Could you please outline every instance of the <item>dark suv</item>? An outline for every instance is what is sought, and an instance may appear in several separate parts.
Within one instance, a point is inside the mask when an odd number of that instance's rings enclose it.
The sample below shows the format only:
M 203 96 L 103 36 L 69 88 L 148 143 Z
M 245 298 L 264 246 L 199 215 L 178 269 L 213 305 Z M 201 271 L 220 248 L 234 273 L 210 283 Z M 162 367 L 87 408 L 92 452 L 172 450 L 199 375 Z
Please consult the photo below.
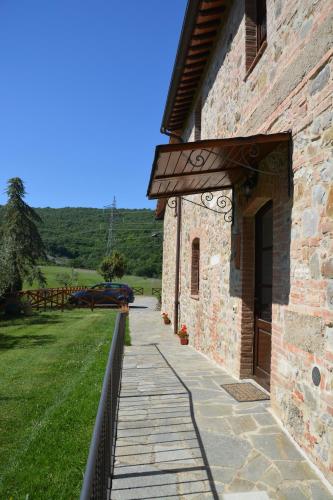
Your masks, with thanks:
M 109 305 L 123 303 L 130 303 L 134 302 L 134 294 L 132 289 L 128 285 L 108 282 L 97 284 L 88 289 L 75 292 L 69 297 L 69 303 L 79 305 L 89 304 L 93 302 L 94 304 Z

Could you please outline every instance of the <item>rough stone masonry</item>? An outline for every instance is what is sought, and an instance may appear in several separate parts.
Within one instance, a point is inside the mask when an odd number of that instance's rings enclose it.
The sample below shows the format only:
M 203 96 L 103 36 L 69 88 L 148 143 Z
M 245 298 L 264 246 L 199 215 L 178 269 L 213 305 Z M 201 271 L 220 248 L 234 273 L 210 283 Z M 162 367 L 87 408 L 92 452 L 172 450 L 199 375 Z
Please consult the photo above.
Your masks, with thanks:
M 258 183 L 250 199 L 245 199 L 239 185 L 235 189 L 235 210 L 233 227 L 225 222 L 221 216 L 182 201 L 180 301 L 180 321 L 187 325 L 192 345 L 220 364 L 231 374 L 239 378 L 251 376 L 253 349 L 253 261 L 254 215 L 267 200 L 273 200 L 273 294 L 271 392 L 272 409 L 291 435 L 325 476 L 333 484 L 333 156 L 333 2 L 329 0 L 297 0 L 290 2 L 267 0 L 267 47 L 250 75 L 245 71 L 245 29 L 244 0 L 233 1 L 201 87 L 202 115 L 201 139 L 221 138 L 291 130 L 293 146 L 292 163 L 293 181 L 291 197 L 287 185 L 288 153 L 282 147 L 264 159 L 259 169 L 274 169 L 280 176 L 259 176 Z M 163 278 L 163 310 L 173 317 L 175 266 L 176 219 L 172 208 L 167 208 L 165 215 Z M 191 246 L 194 238 L 200 238 L 200 289 L 198 297 L 191 297 Z M 194 140 L 194 112 L 189 117 L 183 135 L 188 141 Z M 241 265 L 235 266 L 236 243 L 240 239 Z M 319 369 L 320 382 L 317 387 L 311 378 L 314 366 Z M 187 197 L 199 202 L 198 194 Z

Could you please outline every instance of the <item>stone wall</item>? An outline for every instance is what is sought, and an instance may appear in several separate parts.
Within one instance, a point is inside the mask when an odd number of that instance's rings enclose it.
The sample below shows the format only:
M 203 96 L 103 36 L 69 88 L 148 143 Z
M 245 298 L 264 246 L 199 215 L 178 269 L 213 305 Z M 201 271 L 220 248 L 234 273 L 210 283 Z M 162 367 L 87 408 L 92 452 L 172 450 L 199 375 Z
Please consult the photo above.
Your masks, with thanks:
M 268 21 L 268 46 L 250 75 L 245 73 L 244 2 L 240 0 L 233 3 L 227 25 L 222 31 L 202 87 L 202 138 L 221 138 L 291 130 L 293 139 L 293 192 L 287 197 L 287 153 L 282 151 L 266 159 L 260 167 L 266 169 L 275 162 L 282 171 L 281 182 L 264 180 L 260 175 L 258 185 L 250 200 L 246 201 L 236 188 L 236 215 L 233 227 L 220 216 L 183 200 L 182 213 L 180 308 L 180 321 L 188 326 L 191 343 L 236 376 L 241 377 L 249 375 L 253 310 L 251 286 L 251 245 L 253 241 L 253 216 L 265 200 L 273 199 L 274 225 L 274 272 L 271 393 L 273 410 L 297 441 L 333 483 L 333 207 L 333 116 L 332 105 L 333 83 L 333 3 L 329 0 L 267 1 Z M 174 293 L 175 238 L 176 218 L 168 207 L 165 218 L 163 280 L 163 308 L 172 318 Z M 201 248 L 199 301 L 190 296 L 191 243 L 194 237 L 200 237 Z M 241 235 L 242 261 L 240 270 L 234 264 L 236 235 Z M 186 140 L 193 140 L 193 113 L 183 133 Z M 321 384 L 317 388 L 312 381 L 311 373 L 314 366 L 320 368 Z M 186 197 L 197 202 L 200 196 Z
M 167 206 L 164 219 L 163 252 L 162 284 L 162 312 L 167 312 L 169 317 L 173 321 L 174 316 L 175 276 L 176 248 L 175 239 L 176 241 L 176 223 L 175 210 Z

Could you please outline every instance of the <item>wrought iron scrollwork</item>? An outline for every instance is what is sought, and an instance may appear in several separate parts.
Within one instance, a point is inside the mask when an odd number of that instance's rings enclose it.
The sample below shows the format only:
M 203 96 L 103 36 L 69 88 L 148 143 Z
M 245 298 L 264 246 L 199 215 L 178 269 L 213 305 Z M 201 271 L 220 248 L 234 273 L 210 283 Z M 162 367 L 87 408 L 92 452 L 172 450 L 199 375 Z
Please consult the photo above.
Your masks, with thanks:
M 226 156 L 212 150 L 206 149 L 201 149 L 200 151 L 192 150 L 188 158 L 188 162 L 195 168 L 202 168 L 206 163 L 211 154 L 212 155 L 220 159 L 224 162 L 229 162 L 235 165 L 246 169 L 254 172 L 261 173 L 269 175 L 279 175 L 274 167 L 266 170 L 257 169 L 257 165 L 260 154 L 260 150 L 258 144 L 251 144 L 240 147 L 240 160 L 237 160 L 231 156 L 227 157 Z M 203 152 L 207 153 L 206 159 L 203 155 Z
M 175 197 L 171 198 L 168 198 L 167 204 L 169 207 L 170 208 L 175 209 L 177 205 L 177 201 Z
M 222 211 L 224 218 L 225 221 L 231 223 L 233 222 L 233 202 L 231 198 L 225 195 L 222 195 L 217 198 L 217 205 Z
M 201 193 L 201 203 L 196 202 L 187 198 L 182 197 L 180 198 L 184 201 L 206 209 L 218 214 L 223 215 L 225 222 L 232 223 L 233 221 L 233 201 L 229 196 L 225 195 L 221 195 L 216 198 L 216 208 L 211 208 L 208 204 L 214 200 L 214 194 L 211 192 Z M 167 204 L 171 209 L 176 209 L 177 203 L 176 197 L 172 198 L 169 198 Z
M 232 214 L 233 216 L 233 204 L 232 200 L 229 196 L 225 195 L 221 195 L 217 197 L 216 201 L 216 205 L 218 209 L 213 209 L 206 204 L 212 202 L 214 198 L 214 194 L 211 192 L 201 194 L 201 202 L 203 207 L 223 215 L 225 221 L 231 223 L 233 219 Z
M 174 217 L 178 216 L 177 215 L 177 198 L 175 197 L 171 197 L 173 198 L 168 198 L 167 202 L 167 206 L 170 208 L 174 210 Z
M 188 160 L 193 167 L 196 168 L 202 168 L 204 165 L 206 161 L 202 154 L 197 152 L 196 150 L 193 150 L 190 155 Z
M 207 192 L 209 193 L 202 193 L 201 196 L 201 201 L 204 207 L 209 208 L 211 207 L 207 207 L 206 203 L 208 202 L 208 203 L 212 201 L 214 197 L 213 193 L 211 192 Z

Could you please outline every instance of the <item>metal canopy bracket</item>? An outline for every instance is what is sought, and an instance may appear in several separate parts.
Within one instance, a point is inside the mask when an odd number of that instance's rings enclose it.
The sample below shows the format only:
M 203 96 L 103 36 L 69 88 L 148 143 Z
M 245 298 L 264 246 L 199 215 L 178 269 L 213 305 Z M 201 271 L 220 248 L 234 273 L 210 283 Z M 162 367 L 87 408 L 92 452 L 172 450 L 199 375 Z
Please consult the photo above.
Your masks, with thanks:
M 184 201 L 208 210 L 218 214 L 223 215 L 225 222 L 232 223 L 233 221 L 233 209 L 234 205 L 233 203 L 233 199 L 226 195 L 219 195 L 216 199 L 216 208 L 211 208 L 208 204 L 214 200 L 214 196 L 213 192 L 208 192 L 204 193 L 201 193 L 201 199 L 200 203 L 194 201 L 184 197 L 181 197 L 182 201 Z M 176 209 L 177 203 L 177 197 L 167 199 L 167 204 L 171 209 Z

